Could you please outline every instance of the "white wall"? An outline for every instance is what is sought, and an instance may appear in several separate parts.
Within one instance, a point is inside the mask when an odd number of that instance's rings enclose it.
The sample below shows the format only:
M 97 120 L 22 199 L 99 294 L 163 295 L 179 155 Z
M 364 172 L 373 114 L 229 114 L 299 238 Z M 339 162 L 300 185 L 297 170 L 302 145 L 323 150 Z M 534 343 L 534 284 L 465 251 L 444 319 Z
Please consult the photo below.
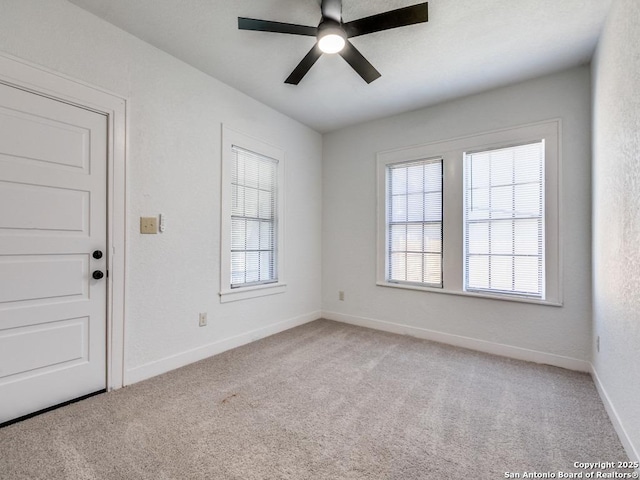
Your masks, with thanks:
M 603 32 L 593 66 L 594 137 L 593 141 L 593 281 L 594 339 L 600 336 L 600 353 L 594 347 L 593 364 L 602 389 L 606 394 L 614 421 L 630 456 L 640 461 L 640 306 L 640 3 L 636 0 L 618 0 L 613 6 Z
M 580 67 L 546 77 L 468 97 L 432 107 L 336 131 L 324 136 L 323 207 L 323 313 L 326 317 L 444 341 L 479 349 L 579 369 L 588 369 L 591 345 L 591 248 L 590 169 L 591 148 L 590 125 L 590 73 L 588 67 Z M 376 167 L 376 152 L 441 140 L 554 118 L 562 118 L 562 216 L 564 295 L 564 307 L 555 307 L 406 290 L 376 286 Z M 339 290 L 345 291 L 345 301 L 338 301 Z
M 127 187 L 127 230 L 125 380 L 136 381 L 283 328 L 320 316 L 321 226 L 321 135 L 63 0 L 0 0 L 0 50 L 124 96 L 129 100 Z M 220 305 L 219 284 L 221 123 L 286 150 L 285 269 L 288 291 L 284 294 Z M 139 235 L 139 217 L 161 213 L 167 216 L 167 231 L 163 235 Z M 198 312 L 209 312 L 209 327 L 198 328 Z

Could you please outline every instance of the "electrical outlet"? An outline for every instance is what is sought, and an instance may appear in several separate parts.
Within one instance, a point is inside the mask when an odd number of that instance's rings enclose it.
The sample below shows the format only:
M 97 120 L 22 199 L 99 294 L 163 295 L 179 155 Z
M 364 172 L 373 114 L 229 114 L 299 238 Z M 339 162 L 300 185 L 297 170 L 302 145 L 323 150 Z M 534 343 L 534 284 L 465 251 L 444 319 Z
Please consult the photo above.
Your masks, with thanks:
M 140 217 L 140 234 L 157 234 L 158 230 L 158 221 L 157 217 Z
M 199 326 L 202 327 L 206 326 L 207 324 L 207 313 L 205 312 L 199 314 Z
M 338 292 L 339 294 L 339 299 L 340 301 L 344 301 L 345 298 L 344 291 L 340 291 Z
M 600 336 L 597 336 L 596 343 L 597 352 L 599 353 L 600 351 Z

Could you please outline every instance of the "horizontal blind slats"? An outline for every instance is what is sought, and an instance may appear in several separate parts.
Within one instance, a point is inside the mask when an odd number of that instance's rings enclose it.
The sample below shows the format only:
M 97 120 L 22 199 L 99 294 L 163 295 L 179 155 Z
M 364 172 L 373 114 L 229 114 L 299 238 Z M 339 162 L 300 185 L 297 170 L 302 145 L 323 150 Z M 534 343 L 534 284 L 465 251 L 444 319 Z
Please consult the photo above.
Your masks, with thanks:
M 386 279 L 391 282 L 436 286 L 442 287 L 442 158 L 399 163 L 387 166 L 387 171 L 386 260 Z
M 233 158 L 232 180 L 231 257 L 231 288 L 277 281 L 276 261 L 277 183 L 277 161 L 268 157 L 238 147 L 232 146 Z
M 544 298 L 544 141 L 493 150 L 465 154 L 465 289 L 530 296 Z

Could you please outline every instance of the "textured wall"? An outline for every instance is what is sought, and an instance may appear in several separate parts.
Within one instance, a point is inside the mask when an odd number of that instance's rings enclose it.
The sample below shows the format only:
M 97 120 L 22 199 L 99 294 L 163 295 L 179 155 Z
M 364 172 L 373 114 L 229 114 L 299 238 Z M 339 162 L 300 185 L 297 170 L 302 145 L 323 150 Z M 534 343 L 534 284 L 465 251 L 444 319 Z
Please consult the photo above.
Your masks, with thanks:
M 425 109 L 356 126 L 324 135 L 323 282 L 323 310 L 335 314 L 400 324 L 582 360 L 589 360 L 591 343 L 590 165 L 591 149 L 590 122 L 590 72 L 587 66 L 461 99 Z M 562 175 L 561 200 L 563 204 L 561 232 L 564 252 L 564 307 L 555 307 L 423 292 L 376 286 L 376 152 L 494 130 L 554 118 L 562 118 Z M 338 301 L 338 290 L 345 290 L 345 301 Z
M 320 272 L 321 250 L 321 135 L 63 0 L 0 0 L 0 50 L 109 90 L 129 99 L 127 187 L 127 234 L 125 367 L 129 378 L 140 378 L 177 364 L 181 355 L 188 360 L 193 350 L 287 320 L 317 315 L 320 308 Z M 286 176 L 285 251 L 287 293 L 221 305 L 219 299 L 220 181 L 221 126 L 222 122 L 242 132 L 279 146 L 286 151 Z M 139 235 L 139 216 L 155 215 L 161 212 L 167 216 L 167 232 L 159 235 Z M 198 312 L 209 312 L 209 327 L 198 328 Z
M 635 450 L 636 461 L 640 458 L 640 321 L 640 3 L 636 0 L 619 0 L 614 5 L 604 29 L 593 66 L 594 89 L 593 230 L 594 339 L 600 336 L 600 353 L 594 346 L 593 363 L 598 376 Z

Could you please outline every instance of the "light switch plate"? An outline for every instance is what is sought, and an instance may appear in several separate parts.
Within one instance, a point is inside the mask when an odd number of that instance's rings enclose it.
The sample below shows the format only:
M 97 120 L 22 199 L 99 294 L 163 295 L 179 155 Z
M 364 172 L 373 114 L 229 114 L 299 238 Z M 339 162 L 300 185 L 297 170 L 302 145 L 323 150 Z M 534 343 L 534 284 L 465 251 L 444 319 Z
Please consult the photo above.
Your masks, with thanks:
M 157 234 L 158 230 L 158 222 L 157 217 L 140 217 L 140 234 Z

